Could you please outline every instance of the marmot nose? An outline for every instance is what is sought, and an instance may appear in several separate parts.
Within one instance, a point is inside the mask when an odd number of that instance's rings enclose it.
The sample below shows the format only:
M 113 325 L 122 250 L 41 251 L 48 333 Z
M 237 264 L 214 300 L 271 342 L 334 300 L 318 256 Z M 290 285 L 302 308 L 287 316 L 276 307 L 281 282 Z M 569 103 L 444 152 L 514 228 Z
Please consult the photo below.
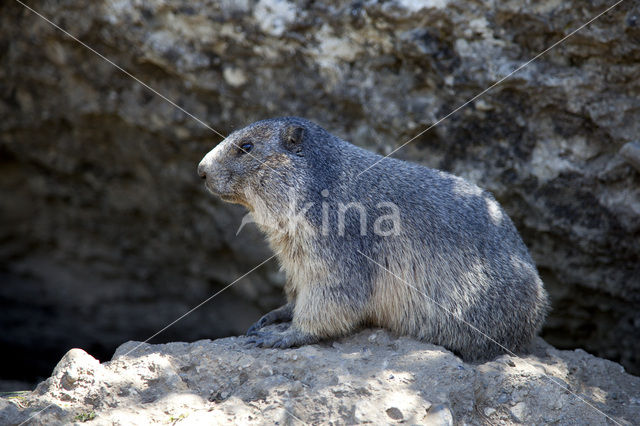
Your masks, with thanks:
M 201 162 L 198 166 L 197 170 L 198 174 L 202 179 L 206 179 L 206 173 L 205 171 L 202 163 Z

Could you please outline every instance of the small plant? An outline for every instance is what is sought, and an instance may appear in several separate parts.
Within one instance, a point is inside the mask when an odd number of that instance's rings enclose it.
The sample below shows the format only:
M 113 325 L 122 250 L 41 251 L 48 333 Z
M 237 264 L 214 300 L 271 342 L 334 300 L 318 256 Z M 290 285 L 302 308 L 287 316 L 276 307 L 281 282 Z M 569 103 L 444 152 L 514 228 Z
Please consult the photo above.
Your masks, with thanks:
M 83 422 L 89 421 L 95 419 L 96 416 L 95 412 L 91 411 L 92 412 L 84 412 L 79 414 L 75 416 L 74 420 L 78 421 Z
M 174 425 L 178 422 L 184 419 L 189 415 L 184 413 L 176 417 L 172 416 L 169 418 L 169 422 L 173 424 Z
M 27 395 L 32 391 L 12 391 L 10 392 L 0 392 L 0 397 L 5 398 L 11 401 L 15 404 L 22 408 L 26 408 L 27 404 Z
M 8 392 L 0 392 L 0 397 L 7 398 L 7 399 L 18 398 L 25 398 L 27 394 L 28 394 L 32 391 L 12 391 Z

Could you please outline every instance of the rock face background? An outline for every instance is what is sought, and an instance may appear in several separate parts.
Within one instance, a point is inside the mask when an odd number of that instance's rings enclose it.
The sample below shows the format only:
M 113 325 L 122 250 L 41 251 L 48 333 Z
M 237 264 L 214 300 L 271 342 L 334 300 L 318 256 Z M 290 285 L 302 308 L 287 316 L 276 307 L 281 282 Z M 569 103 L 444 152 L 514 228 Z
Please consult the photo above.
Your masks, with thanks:
M 258 231 L 252 225 L 235 235 L 245 210 L 219 202 L 206 194 L 194 170 L 199 160 L 220 138 L 18 4 L 7 0 L 0 5 L 0 345 L 15 359 L 1 366 L 0 378 L 33 380 L 48 375 L 56 361 L 71 347 L 81 347 L 101 359 L 107 359 L 122 341 L 145 339 L 271 255 Z M 315 2 L 260 1 L 142 2 L 126 1 L 29 1 L 31 6 L 222 133 L 263 118 L 285 115 L 306 116 L 344 139 L 386 154 L 611 5 L 612 1 L 474 1 L 470 0 Z M 456 173 L 492 191 L 513 218 L 533 255 L 552 298 L 553 309 L 542 335 L 551 343 L 564 348 L 582 347 L 598 355 L 621 362 L 631 373 L 640 374 L 640 160 L 633 154 L 640 141 L 640 5 L 627 1 L 399 151 L 398 157 Z M 280 303 L 283 277 L 272 260 L 156 338 L 153 342 L 207 338 L 239 333 L 262 312 Z

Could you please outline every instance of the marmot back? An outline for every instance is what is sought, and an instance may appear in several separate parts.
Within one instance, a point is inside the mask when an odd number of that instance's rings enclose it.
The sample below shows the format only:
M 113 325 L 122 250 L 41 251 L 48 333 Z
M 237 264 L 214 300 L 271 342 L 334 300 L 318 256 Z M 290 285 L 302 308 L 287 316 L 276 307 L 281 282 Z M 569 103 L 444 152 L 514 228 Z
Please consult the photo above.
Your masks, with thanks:
M 468 359 L 488 358 L 503 352 L 524 350 L 542 325 L 548 307 L 547 296 L 530 255 L 510 219 L 490 193 L 456 176 L 397 159 L 385 158 L 341 140 L 309 121 L 294 116 L 257 122 L 233 133 L 205 156 L 198 168 L 210 191 L 228 201 L 246 205 L 265 234 L 287 275 L 287 305 L 265 315 L 249 331 L 252 343 L 269 347 L 291 347 L 347 334 L 362 326 L 377 326 L 447 347 Z M 278 321 L 291 321 L 291 326 L 284 332 L 262 330 L 263 326 Z

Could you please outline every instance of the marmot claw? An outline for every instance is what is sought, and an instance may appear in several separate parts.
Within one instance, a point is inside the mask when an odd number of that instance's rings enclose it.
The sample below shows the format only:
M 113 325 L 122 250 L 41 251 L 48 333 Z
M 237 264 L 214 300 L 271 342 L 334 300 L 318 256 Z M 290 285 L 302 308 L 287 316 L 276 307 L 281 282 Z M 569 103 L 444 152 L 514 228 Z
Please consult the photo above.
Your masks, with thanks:
M 250 326 L 246 333 L 247 337 L 248 336 L 256 335 L 258 331 L 270 323 L 267 322 L 266 315 L 260 318 L 260 319 Z

